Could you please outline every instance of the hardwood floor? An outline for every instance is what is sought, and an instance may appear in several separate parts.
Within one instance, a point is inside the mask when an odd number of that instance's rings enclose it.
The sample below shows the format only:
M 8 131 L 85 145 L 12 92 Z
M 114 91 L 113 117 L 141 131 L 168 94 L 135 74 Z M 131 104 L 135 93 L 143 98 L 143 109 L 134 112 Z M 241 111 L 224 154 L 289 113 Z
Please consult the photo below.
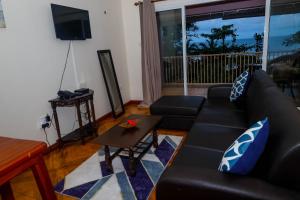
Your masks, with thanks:
M 88 142 L 84 145 L 75 143 L 68 146 L 61 150 L 58 149 L 51 152 L 44 157 L 52 182 L 54 185 L 76 168 L 84 161 L 96 152 L 101 146 Z M 42 199 L 40 195 L 32 173 L 31 171 L 26 171 L 26 172 L 12 180 L 12 186 L 15 197 L 16 200 L 38 200 Z M 98 134 L 102 134 L 124 118 L 125 117 L 134 114 L 149 115 L 149 109 L 145 108 L 140 108 L 136 105 L 130 105 L 126 106 L 126 111 L 125 115 L 116 120 L 110 117 L 105 119 L 100 122 L 100 126 L 98 130 Z M 175 135 L 186 136 L 186 132 L 180 131 L 159 130 L 159 134 L 168 134 Z M 74 199 L 66 196 L 58 195 L 57 196 L 59 200 L 67 200 Z M 151 195 L 150 200 L 155 200 L 155 190 Z

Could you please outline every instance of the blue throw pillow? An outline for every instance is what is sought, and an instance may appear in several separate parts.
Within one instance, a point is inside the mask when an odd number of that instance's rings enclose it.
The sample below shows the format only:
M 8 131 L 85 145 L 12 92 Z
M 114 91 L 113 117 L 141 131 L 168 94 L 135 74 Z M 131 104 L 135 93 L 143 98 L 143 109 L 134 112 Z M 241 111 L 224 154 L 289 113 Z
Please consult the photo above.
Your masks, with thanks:
M 236 139 L 232 145 L 225 151 L 224 155 L 219 167 L 219 171 L 224 172 L 242 175 L 248 174 L 254 167 L 256 163 L 263 151 L 267 142 L 268 137 L 269 133 L 269 122 L 267 117 L 265 119 L 256 123 L 247 130 L 240 136 Z
M 231 90 L 230 99 L 231 102 L 238 101 L 238 99 L 244 95 L 246 93 L 248 85 L 249 85 L 250 78 L 250 74 L 248 70 L 246 70 L 236 78 L 234 82 Z

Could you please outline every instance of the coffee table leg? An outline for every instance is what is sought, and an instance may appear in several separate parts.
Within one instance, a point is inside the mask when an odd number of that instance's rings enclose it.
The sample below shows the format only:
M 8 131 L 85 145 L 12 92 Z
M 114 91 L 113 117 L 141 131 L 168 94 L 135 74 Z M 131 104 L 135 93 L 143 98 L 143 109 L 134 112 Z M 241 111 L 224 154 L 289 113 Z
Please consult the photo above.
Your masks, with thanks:
M 156 149 L 158 146 L 158 139 L 157 130 L 153 130 L 153 145 Z
M 105 145 L 105 160 L 109 170 L 112 172 L 113 172 L 112 161 L 110 155 L 110 153 L 109 146 Z
M 135 176 L 136 172 L 136 168 L 135 164 L 134 153 L 132 149 L 129 149 L 129 175 L 131 176 Z

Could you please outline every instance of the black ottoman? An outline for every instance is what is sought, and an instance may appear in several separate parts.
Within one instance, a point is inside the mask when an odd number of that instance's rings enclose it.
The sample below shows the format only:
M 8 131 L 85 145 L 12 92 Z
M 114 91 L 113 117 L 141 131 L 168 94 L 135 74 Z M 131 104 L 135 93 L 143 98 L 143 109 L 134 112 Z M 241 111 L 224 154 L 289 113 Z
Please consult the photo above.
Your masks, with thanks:
M 150 106 L 150 111 L 152 115 L 158 115 L 163 116 L 163 118 L 159 128 L 167 129 L 184 130 L 189 130 L 192 126 L 205 100 L 205 97 L 197 96 L 164 96 L 155 102 Z

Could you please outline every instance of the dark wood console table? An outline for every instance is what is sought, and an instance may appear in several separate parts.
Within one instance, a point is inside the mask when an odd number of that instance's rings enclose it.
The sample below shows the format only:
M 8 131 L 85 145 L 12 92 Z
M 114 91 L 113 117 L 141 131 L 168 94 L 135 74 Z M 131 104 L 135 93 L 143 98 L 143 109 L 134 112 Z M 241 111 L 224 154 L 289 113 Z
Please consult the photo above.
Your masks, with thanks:
M 89 93 L 84 94 L 70 99 L 64 100 L 65 99 L 56 98 L 49 101 L 53 110 L 53 112 L 57 133 L 58 139 L 57 141 L 60 147 L 61 147 L 66 143 L 79 140 L 77 138 L 81 140 L 82 144 L 84 144 L 84 139 L 86 136 L 90 136 L 92 134 L 84 133 L 88 131 L 85 131 L 83 126 L 81 113 L 80 106 L 81 104 L 85 104 L 89 122 L 88 124 L 92 130 L 94 136 L 97 136 L 96 123 L 94 107 L 93 98 L 94 91 L 90 89 Z M 63 137 L 61 135 L 60 127 L 57 112 L 57 107 L 72 107 L 74 106 L 76 107 L 79 126 L 79 131 L 76 131 L 69 134 Z

